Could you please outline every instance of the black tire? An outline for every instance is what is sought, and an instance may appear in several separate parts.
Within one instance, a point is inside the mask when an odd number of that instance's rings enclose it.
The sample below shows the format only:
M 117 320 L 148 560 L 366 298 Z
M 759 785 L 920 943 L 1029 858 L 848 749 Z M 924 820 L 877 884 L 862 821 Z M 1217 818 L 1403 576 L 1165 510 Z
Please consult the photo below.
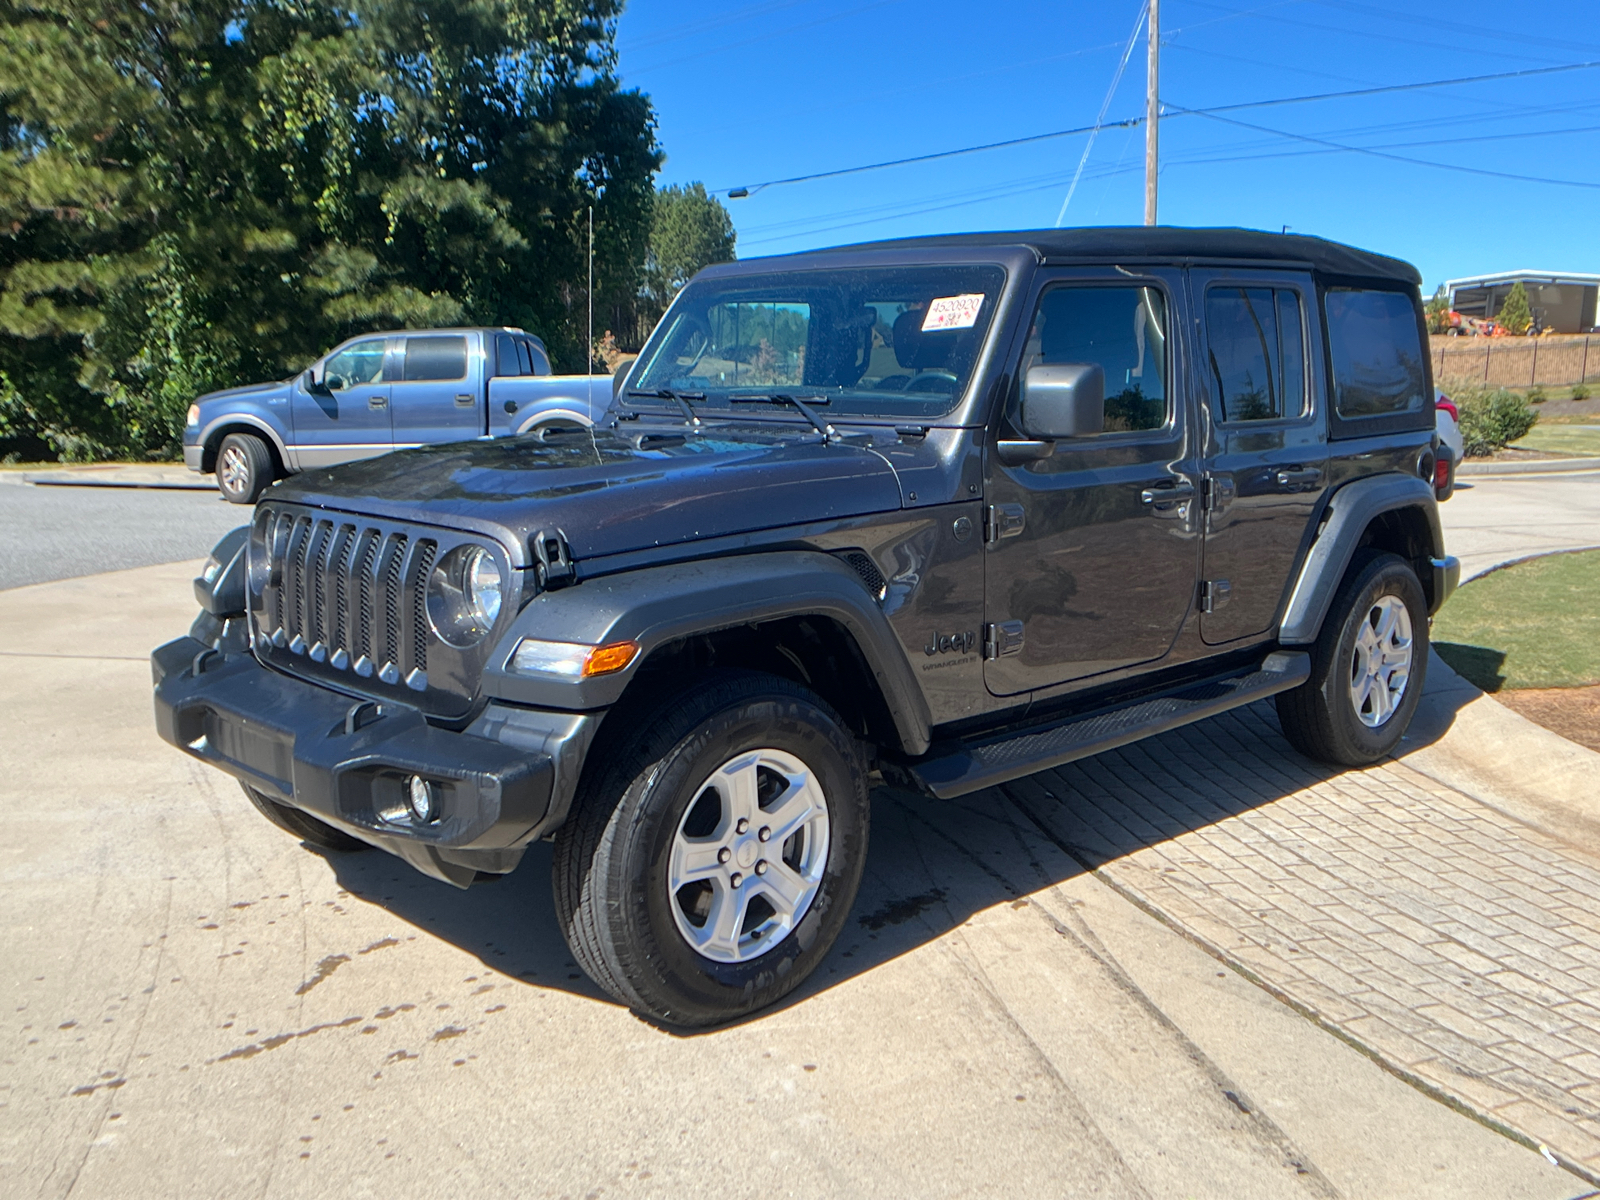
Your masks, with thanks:
M 572 816 L 556 837 L 553 883 L 557 914 L 575 959 L 598 985 L 632 1009 L 667 1024 L 691 1028 L 719 1024 L 772 1004 L 799 985 L 821 961 L 841 933 L 859 885 L 867 848 L 869 809 L 866 775 L 858 745 L 834 711 L 814 693 L 778 677 L 748 671 L 714 674 L 654 704 L 616 711 L 608 719 L 611 735 L 608 751 L 589 756 L 601 768 L 584 778 Z M 765 949 L 742 961 L 717 962 L 697 951 L 680 931 L 667 875 L 675 837 L 715 770 L 755 748 L 777 751 L 801 761 L 824 795 L 828 822 L 826 859 L 814 897 L 793 928 Z
M 1282 731 L 1295 748 L 1317 761 L 1348 767 L 1369 765 L 1390 754 L 1408 728 L 1424 688 L 1429 643 L 1427 607 L 1420 582 L 1408 562 L 1393 553 L 1368 550 L 1359 552 L 1347 571 L 1312 651 L 1312 672 L 1308 682 L 1275 698 Z M 1363 627 L 1386 598 L 1402 601 L 1410 624 L 1410 662 L 1398 701 L 1386 715 L 1371 710 L 1378 723 L 1369 725 L 1358 710 L 1351 685 L 1361 663 L 1356 644 Z
M 309 844 L 327 850 L 345 852 L 363 851 L 370 848 L 368 844 L 296 809 L 277 803 L 241 782 L 242 789 L 255 808 L 273 824 Z
M 216 463 L 217 485 L 224 499 L 236 504 L 254 504 L 260 493 L 274 481 L 273 459 L 269 448 L 261 438 L 248 434 L 228 434 L 218 448 Z

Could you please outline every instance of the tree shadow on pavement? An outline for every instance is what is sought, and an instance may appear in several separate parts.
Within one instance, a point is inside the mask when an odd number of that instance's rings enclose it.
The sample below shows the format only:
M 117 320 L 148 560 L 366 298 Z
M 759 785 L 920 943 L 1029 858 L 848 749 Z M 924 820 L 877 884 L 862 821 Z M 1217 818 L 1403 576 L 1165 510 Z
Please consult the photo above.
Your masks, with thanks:
M 870 852 L 859 895 L 841 939 L 814 975 L 782 1007 L 787 1007 L 934 941 L 978 912 L 1065 881 L 1139 850 L 1261 807 L 1340 774 L 1299 756 L 1282 737 L 1272 705 L 1267 701 L 1063 767 L 947 802 L 884 786 L 874 790 Z M 462 891 L 428 878 L 383 854 L 330 855 L 341 887 L 479 958 L 488 968 L 533 986 L 555 988 L 610 1002 L 575 966 L 558 927 L 550 887 L 551 846 L 539 842 L 512 876 Z

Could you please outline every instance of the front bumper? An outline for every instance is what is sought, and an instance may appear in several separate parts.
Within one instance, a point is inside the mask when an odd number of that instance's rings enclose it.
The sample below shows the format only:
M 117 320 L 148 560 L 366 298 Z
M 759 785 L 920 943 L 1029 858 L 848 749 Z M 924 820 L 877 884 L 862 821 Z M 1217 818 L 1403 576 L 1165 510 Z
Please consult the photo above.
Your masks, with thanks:
M 223 654 L 190 636 L 160 646 L 152 655 L 156 725 L 161 737 L 178 748 L 233 775 L 266 796 L 400 856 L 427 874 L 464 887 L 482 872 L 501 874 L 515 867 L 525 847 L 564 819 L 582 757 L 600 719 L 599 714 L 546 714 L 494 706 L 467 731 L 455 732 L 430 725 L 415 708 L 356 699 L 268 670 L 248 654 Z M 413 823 L 404 803 L 406 782 L 413 773 L 435 784 L 442 815 L 427 826 Z
M 188 469 L 197 473 L 202 472 L 204 447 L 198 444 L 185 444 L 183 448 L 185 464 Z

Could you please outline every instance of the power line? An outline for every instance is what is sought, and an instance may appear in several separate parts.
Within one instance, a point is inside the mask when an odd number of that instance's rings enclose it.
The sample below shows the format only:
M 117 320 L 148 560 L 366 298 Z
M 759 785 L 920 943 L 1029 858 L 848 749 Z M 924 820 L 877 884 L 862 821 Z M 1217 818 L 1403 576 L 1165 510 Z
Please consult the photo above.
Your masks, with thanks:
M 1053 172 L 1046 175 L 1016 178 L 993 185 L 924 198 L 918 201 L 893 203 L 838 211 L 741 229 L 741 246 L 755 246 L 965 207 L 1052 189 L 1068 178 L 1064 172 Z M 1399 149 L 1421 146 L 1440 146 L 1534 137 L 1600 132 L 1600 125 L 1569 128 L 1472 135 L 1421 142 L 1384 143 L 1374 147 L 1347 147 L 1326 141 L 1311 148 L 1201 157 L 1194 152 L 1166 159 L 1163 168 L 1236 163 L 1353 151 Z M 1141 169 L 1138 165 L 1123 167 L 1120 161 L 1114 166 L 1090 169 L 1085 176 L 1090 179 L 1108 179 Z M 941 201 L 933 204 L 922 203 L 929 199 Z
M 1346 145 L 1315 137 L 1268 128 L 1216 115 L 1215 111 L 1181 109 L 1174 106 L 1176 112 L 1199 116 L 1215 121 L 1346 152 L 1356 153 L 1416 165 L 1523 182 L 1533 182 L 1600 190 L 1600 182 L 1579 181 L 1530 176 L 1419 159 L 1393 154 L 1370 148 Z
M 1135 127 L 1144 123 L 1144 116 L 1048 132 L 925 154 L 765 181 L 760 183 L 713 189 L 739 199 L 769 187 L 812 181 L 938 160 L 1098 131 L 1102 129 Z M 1388 85 L 1342 91 L 1213 106 L 1201 109 L 1172 108 L 1175 114 L 1203 116 L 1249 109 L 1307 103 L 1536 76 L 1600 67 L 1600 59 L 1585 62 L 1404 84 Z

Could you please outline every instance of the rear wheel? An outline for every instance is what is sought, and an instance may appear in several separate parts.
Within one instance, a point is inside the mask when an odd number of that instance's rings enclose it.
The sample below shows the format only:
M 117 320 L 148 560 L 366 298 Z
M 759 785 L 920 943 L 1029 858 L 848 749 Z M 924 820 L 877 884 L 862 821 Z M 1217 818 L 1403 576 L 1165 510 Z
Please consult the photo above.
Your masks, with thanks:
M 571 950 L 596 983 L 636 1011 L 681 1027 L 715 1025 L 769 1005 L 797 987 L 821 961 L 842 929 L 860 881 L 867 843 L 868 804 L 865 774 L 857 745 L 836 714 L 816 695 L 779 677 L 743 672 L 710 677 L 652 709 L 612 714 L 639 736 L 583 786 L 575 813 L 557 837 L 554 878 L 555 903 Z
M 1391 752 L 1403 736 L 1420 701 L 1428 655 L 1428 615 L 1422 587 L 1410 565 L 1395 554 L 1368 550 L 1360 553 L 1347 572 L 1314 647 L 1311 678 L 1300 687 L 1278 695 L 1276 702 L 1283 733 L 1298 750 L 1315 759 L 1340 766 L 1363 766 L 1377 761 Z
M 241 786 L 247 797 L 260 813 L 273 824 L 311 845 L 334 851 L 352 852 L 369 849 L 368 844 L 298 810 L 273 801 L 248 785 L 241 782 Z
M 229 434 L 222 442 L 218 450 L 216 465 L 216 477 L 219 490 L 225 499 L 235 504 L 253 504 L 262 492 L 273 480 L 274 476 L 271 452 L 263 440 L 251 434 Z

